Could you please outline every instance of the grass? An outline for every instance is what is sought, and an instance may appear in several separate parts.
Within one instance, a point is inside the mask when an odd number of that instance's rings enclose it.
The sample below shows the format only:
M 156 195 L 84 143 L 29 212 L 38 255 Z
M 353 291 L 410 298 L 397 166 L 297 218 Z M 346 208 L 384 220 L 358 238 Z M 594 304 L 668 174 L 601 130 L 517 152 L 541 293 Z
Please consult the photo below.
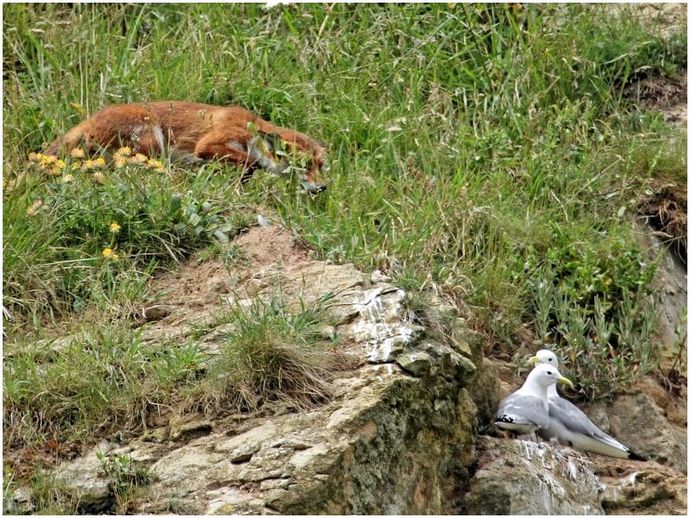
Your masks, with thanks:
M 210 364 L 202 381 L 184 388 L 182 412 L 196 411 L 209 415 L 217 415 L 230 409 L 240 412 L 254 411 L 271 401 L 283 401 L 298 409 L 308 409 L 327 401 L 331 395 L 329 380 L 334 358 L 322 345 L 323 339 L 318 330 L 323 318 L 318 310 L 305 308 L 297 313 L 289 312 L 284 304 L 275 298 L 267 302 L 255 298 L 248 307 L 239 305 L 232 306 L 222 320 L 232 323 L 232 330 L 221 340 L 220 351 Z
M 324 348 L 318 327 L 322 321 L 319 310 L 306 308 L 296 312 L 288 310 L 277 298 L 267 302 L 257 301 L 248 308 L 234 306 L 216 317 L 213 325 L 193 331 L 187 343 L 149 344 L 142 339 L 141 331 L 127 328 L 117 322 L 85 325 L 80 332 L 63 342 L 14 344 L 4 362 L 4 392 L 5 446 L 14 450 L 29 447 L 40 447 L 54 440 L 57 444 L 86 443 L 92 433 L 108 435 L 116 431 L 139 432 L 153 425 L 159 417 L 168 418 L 173 411 L 197 411 L 216 416 L 236 407 L 237 411 L 256 410 L 269 401 L 282 400 L 304 409 L 327 400 L 330 395 L 328 380 L 330 352 Z M 220 324 L 230 324 L 233 330 L 221 343 L 219 354 L 204 352 L 197 343 Z
M 145 486 L 151 483 L 156 478 L 148 468 L 136 462 L 128 455 L 114 455 L 108 458 L 100 451 L 98 457 L 104 475 L 109 481 L 109 491 L 114 497 L 114 508 L 115 514 L 126 514 L 131 513 L 130 507 L 140 493 L 145 490 Z
M 4 7 L 4 126 L 3 155 L 4 305 L 8 312 L 5 369 L 5 448 L 59 436 L 72 442 L 111 427 L 138 425 L 158 405 L 172 405 L 183 391 L 190 408 L 211 412 L 225 404 L 244 411 L 274 397 L 263 389 L 293 395 L 306 407 L 327 396 L 322 356 L 311 357 L 311 326 L 270 305 L 234 315 L 242 323 L 243 337 L 229 337 L 209 376 L 186 378 L 199 360 L 193 341 L 180 349 L 167 343 L 156 357 L 120 317 L 126 307 L 142 302 L 150 277 L 195 253 L 203 258 L 220 257 L 229 264 L 241 259 L 226 241 L 256 221 L 256 212 L 270 211 L 308 242 L 322 259 L 354 263 L 363 270 L 380 269 L 413 294 L 432 281 L 473 307 L 473 326 L 506 355 L 535 343 L 525 343 L 520 332 L 527 325 L 540 345 L 556 346 L 580 377 L 582 396 L 598 399 L 621 389 L 658 363 L 649 283 L 656 269 L 630 231 L 632 218 L 660 185 L 686 186 L 686 137 L 657 114 L 640 111 L 627 93 L 643 77 L 676 78 L 686 72 L 686 33 L 663 36 L 631 15 L 615 16 L 602 5 L 290 5 L 266 10 L 257 5 L 10 4 Z M 239 169 L 212 164 L 192 167 L 164 161 L 162 170 L 146 171 L 136 165 L 74 171 L 72 182 L 51 175 L 25 158 L 106 103 L 180 98 L 217 104 L 238 103 L 279 125 L 294 127 L 328 143 L 328 190 L 315 198 L 301 193 L 296 181 L 258 173 L 243 185 Z M 83 341 L 69 344 L 58 356 L 30 343 L 50 332 L 46 324 L 95 316 L 106 327 L 87 330 Z
M 28 346 L 15 356 L 6 358 L 4 365 L 5 382 L 4 393 L 6 430 L 5 435 L 5 447 L 17 449 L 29 445 L 43 445 L 51 438 L 61 443 L 84 442 L 92 432 L 107 433 L 117 428 L 139 430 L 151 419 L 169 408 L 174 396 L 173 388 L 193 376 L 204 355 L 194 346 L 181 347 L 177 346 L 151 347 L 143 344 L 139 333 L 116 325 L 106 327 L 98 325 L 84 330 L 61 347 L 50 351 L 45 344 Z

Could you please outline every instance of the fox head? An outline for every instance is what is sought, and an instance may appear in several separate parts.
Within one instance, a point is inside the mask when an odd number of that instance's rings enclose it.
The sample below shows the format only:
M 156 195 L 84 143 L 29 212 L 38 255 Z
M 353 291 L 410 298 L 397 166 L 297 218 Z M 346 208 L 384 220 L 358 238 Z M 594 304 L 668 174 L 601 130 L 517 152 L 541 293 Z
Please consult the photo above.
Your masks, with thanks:
M 279 175 L 287 174 L 293 172 L 299 175 L 301 185 L 308 192 L 315 194 L 327 189 L 321 174 L 325 163 L 325 146 L 316 143 L 310 150 L 300 149 L 293 143 L 284 140 L 276 133 L 260 133 L 249 141 L 248 151 L 261 167 Z

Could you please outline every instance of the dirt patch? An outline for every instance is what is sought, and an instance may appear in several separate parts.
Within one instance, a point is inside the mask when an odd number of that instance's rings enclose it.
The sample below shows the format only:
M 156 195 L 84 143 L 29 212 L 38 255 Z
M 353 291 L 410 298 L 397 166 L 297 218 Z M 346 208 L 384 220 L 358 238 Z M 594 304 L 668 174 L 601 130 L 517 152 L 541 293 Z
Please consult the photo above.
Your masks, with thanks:
M 182 264 L 177 271 L 167 273 L 152 282 L 151 289 L 159 304 L 185 305 L 195 307 L 207 306 L 217 300 L 220 295 L 229 293 L 248 277 L 252 277 L 255 273 L 266 268 L 277 265 L 292 269 L 307 263 L 309 250 L 287 230 L 280 226 L 253 227 L 232 242 L 240 248 L 240 253 L 247 261 L 238 261 L 237 264 L 228 265 L 218 258 L 206 261 L 191 260 Z
M 220 261 L 214 260 L 205 262 L 191 261 L 183 264 L 177 272 L 165 274 L 154 282 L 153 289 L 161 294 L 163 302 L 168 302 L 184 300 L 188 304 L 196 302 L 200 305 L 204 305 L 221 293 L 227 293 L 229 289 L 228 272 L 226 266 Z
M 671 251 L 681 264 L 687 267 L 687 196 L 684 185 L 682 188 L 674 184 L 670 184 L 660 188 L 640 205 L 639 214 L 644 217 L 647 223 L 657 234 L 660 239 Z
M 256 227 L 237 237 L 234 242 L 243 249 L 251 261 L 252 267 L 261 268 L 277 262 L 293 265 L 305 262 L 308 258 L 308 251 L 301 241 L 297 240 L 288 230 L 277 226 L 269 226 L 267 227 Z
M 685 3 L 643 4 L 622 4 L 608 4 L 602 7 L 606 12 L 620 16 L 630 16 L 648 28 L 656 32 L 663 37 L 667 37 L 678 32 L 685 32 L 687 23 L 687 9 Z
M 649 77 L 641 79 L 627 86 L 624 93 L 625 97 L 631 100 L 644 110 L 661 112 L 666 121 L 685 128 L 687 124 L 687 78 L 683 70 L 681 76 L 676 79 L 665 77 Z

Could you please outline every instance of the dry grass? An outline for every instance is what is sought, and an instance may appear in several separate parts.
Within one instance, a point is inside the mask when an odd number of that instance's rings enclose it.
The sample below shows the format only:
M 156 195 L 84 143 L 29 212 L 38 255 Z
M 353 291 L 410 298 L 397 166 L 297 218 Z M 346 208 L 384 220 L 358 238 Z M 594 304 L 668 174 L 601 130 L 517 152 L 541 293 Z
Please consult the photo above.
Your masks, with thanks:
M 215 415 L 234 411 L 243 412 L 257 410 L 265 404 L 274 401 L 286 402 L 298 409 L 308 409 L 327 401 L 331 395 L 330 380 L 332 376 L 333 353 L 327 350 L 315 329 L 319 322 L 318 312 L 307 310 L 297 314 L 289 313 L 280 301 L 272 300 L 266 304 L 257 298 L 249 307 L 235 306 L 232 310 L 229 319 L 234 325 L 232 334 L 228 334 L 221 344 L 220 354 L 210 361 L 208 371 L 201 382 L 187 388 L 184 402 L 181 408 L 183 412 L 195 411 Z

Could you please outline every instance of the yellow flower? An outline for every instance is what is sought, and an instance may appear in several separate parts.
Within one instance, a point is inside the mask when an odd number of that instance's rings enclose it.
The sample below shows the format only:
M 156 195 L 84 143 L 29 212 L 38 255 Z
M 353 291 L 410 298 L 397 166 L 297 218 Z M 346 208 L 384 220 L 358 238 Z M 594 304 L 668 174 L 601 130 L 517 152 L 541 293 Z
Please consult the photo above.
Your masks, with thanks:
M 47 173 L 51 175 L 58 176 L 62 173 L 65 167 L 65 162 L 61 160 L 56 160 L 49 166 L 44 167 L 44 169 Z
M 58 161 L 56 157 L 51 155 L 45 155 L 41 153 L 36 154 L 36 158 L 38 162 L 38 165 L 41 169 L 48 170 L 52 165 L 57 163 Z
M 107 179 L 105 175 L 101 172 L 97 171 L 92 174 L 92 177 L 93 181 L 97 183 L 102 185 L 106 183 Z
M 79 148 L 75 148 L 70 151 L 70 157 L 77 158 L 83 158 L 85 157 L 85 153 L 83 149 Z
M 156 171 L 163 171 L 164 169 L 162 162 L 156 159 L 152 158 L 150 158 L 147 162 L 147 166 L 152 169 Z
M 118 168 L 122 168 L 126 166 L 127 162 L 128 161 L 124 158 L 119 156 L 116 156 L 114 162 L 115 167 Z
M 105 160 L 103 157 L 99 157 L 93 161 L 93 167 L 95 167 L 100 168 L 105 166 L 106 164 Z
M 129 147 L 125 146 L 118 149 L 115 153 L 115 157 L 125 157 L 131 155 L 131 150 Z
M 81 169 L 86 171 L 93 168 L 94 166 L 94 161 L 92 160 L 85 160 L 81 165 Z
M 33 216 L 42 208 L 44 204 L 42 200 L 38 199 L 27 209 L 27 215 L 32 216 Z
M 121 227 L 118 223 L 114 222 L 111 222 L 110 227 L 110 232 L 116 234 L 120 232 Z
M 147 159 L 146 155 L 145 155 L 141 153 L 137 153 L 135 156 L 130 158 L 130 161 L 134 163 L 138 163 L 142 164 L 146 163 Z
M 31 162 L 37 162 L 39 159 L 39 154 L 38 154 L 34 152 L 30 152 L 28 156 L 28 160 Z
M 105 247 L 102 252 L 102 256 L 106 259 L 114 261 L 117 261 L 119 258 L 118 254 L 117 254 L 109 247 Z
M 71 174 L 67 174 L 62 178 L 62 182 L 64 183 L 68 183 L 74 181 L 74 176 Z

